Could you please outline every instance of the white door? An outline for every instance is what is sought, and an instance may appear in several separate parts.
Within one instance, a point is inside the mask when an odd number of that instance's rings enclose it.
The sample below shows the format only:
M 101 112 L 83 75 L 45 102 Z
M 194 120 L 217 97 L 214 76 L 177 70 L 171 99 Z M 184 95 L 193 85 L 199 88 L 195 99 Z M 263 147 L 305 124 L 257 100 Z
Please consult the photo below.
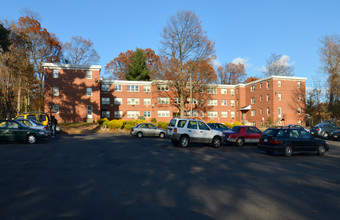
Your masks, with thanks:
M 92 105 L 87 105 L 87 118 L 92 119 Z

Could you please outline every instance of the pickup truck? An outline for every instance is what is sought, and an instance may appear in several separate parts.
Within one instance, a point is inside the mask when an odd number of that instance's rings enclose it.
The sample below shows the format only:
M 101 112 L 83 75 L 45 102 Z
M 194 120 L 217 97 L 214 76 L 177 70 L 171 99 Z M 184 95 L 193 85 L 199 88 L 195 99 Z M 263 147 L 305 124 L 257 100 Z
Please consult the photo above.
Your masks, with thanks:
M 242 146 L 246 143 L 259 143 L 259 139 L 262 133 L 257 127 L 253 126 L 234 126 L 231 131 L 227 131 L 223 132 L 224 138 L 224 140 L 227 144 L 234 143 L 238 146 Z

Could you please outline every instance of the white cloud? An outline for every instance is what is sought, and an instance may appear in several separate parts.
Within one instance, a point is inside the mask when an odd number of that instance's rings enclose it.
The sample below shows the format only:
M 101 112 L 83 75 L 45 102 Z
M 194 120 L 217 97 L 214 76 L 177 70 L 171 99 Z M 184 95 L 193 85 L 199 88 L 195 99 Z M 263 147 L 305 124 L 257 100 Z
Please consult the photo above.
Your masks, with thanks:
M 222 65 L 218 59 L 217 58 L 213 60 L 213 64 L 216 69 L 221 66 L 222 66 Z
M 238 64 L 240 63 L 244 65 L 246 69 L 247 68 L 251 68 L 254 66 L 248 62 L 250 60 L 247 58 L 243 58 L 239 57 L 232 60 L 233 65 L 234 64 Z
M 277 64 L 285 66 L 292 66 L 296 63 L 294 61 L 290 63 L 289 64 L 290 57 L 287 55 L 282 55 L 280 59 L 275 62 Z

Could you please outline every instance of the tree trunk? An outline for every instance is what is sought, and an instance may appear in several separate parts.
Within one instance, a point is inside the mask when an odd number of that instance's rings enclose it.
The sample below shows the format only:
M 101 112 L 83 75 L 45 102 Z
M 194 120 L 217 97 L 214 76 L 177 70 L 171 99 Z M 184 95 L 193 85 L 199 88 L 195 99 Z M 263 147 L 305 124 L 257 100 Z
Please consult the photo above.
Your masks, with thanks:
M 18 85 L 18 91 L 17 106 L 17 115 L 20 113 L 21 109 L 21 92 L 22 88 L 21 84 L 22 80 L 20 76 L 19 78 Z

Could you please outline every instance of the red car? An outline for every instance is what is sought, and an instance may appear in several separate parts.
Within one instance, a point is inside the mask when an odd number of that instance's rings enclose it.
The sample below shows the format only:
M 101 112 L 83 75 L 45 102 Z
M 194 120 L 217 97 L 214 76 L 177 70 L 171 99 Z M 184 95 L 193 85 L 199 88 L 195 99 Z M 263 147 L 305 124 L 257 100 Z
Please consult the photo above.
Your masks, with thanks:
M 236 143 L 237 146 L 241 146 L 245 143 L 259 143 L 259 139 L 262 133 L 257 127 L 253 126 L 234 126 L 231 131 L 229 131 L 223 132 L 224 136 L 224 140 L 228 143 L 226 144 L 232 143 Z

